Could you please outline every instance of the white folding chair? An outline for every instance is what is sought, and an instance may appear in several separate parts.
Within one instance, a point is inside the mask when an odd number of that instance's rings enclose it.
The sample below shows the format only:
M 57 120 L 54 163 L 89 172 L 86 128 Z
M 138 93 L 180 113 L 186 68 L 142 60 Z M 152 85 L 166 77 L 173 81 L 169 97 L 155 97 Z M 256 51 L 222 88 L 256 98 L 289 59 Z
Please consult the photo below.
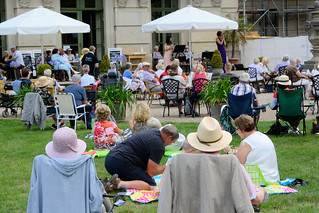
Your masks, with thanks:
M 76 130 L 76 121 L 83 116 L 84 116 L 84 121 L 86 125 L 86 117 L 85 115 L 86 113 L 84 104 L 76 107 L 75 99 L 73 94 L 71 93 L 55 93 L 54 98 L 55 96 L 55 106 L 58 108 L 56 109 L 57 115 L 57 124 L 58 122 L 58 125 L 60 120 L 74 120 L 74 130 Z M 83 108 L 83 112 L 79 113 L 77 109 Z M 59 124 L 58 126 L 57 128 L 59 128 Z

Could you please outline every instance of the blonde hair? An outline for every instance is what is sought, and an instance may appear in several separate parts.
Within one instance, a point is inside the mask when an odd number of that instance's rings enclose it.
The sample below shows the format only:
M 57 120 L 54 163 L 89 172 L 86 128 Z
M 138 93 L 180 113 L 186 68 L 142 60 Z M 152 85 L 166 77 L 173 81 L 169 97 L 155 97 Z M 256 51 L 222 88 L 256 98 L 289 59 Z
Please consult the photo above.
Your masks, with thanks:
M 225 69 L 226 69 L 231 71 L 232 67 L 232 64 L 229 62 L 228 61 L 225 65 Z
M 134 112 L 134 115 L 133 116 L 135 121 L 138 122 L 145 122 L 149 120 L 151 116 L 150 115 L 150 107 L 145 103 L 141 102 L 139 103 L 138 103 Z
M 87 48 L 83 48 L 81 51 L 81 52 L 84 56 L 85 52 L 89 52 L 89 49 Z
M 95 112 L 96 116 L 96 120 L 99 121 L 104 121 L 108 119 L 111 114 L 111 110 L 110 109 L 107 105 L 103 104 L 99 104 L 96 109 Z
M 199 64 L 197 64 L 196 69 L 196 73 L 198 73 L 198 74 L 204 69 L 203 65 Z

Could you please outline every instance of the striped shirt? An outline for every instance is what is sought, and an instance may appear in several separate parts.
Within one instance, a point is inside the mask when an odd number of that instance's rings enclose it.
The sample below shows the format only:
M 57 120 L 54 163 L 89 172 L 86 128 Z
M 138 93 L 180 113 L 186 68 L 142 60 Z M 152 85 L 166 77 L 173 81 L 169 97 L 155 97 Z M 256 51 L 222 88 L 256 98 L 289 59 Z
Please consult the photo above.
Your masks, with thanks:
M 253 93 L 252 94 L 253 101 L 257 101 L 258 100 L 257 97 L 255 89 L 248 84 L 244 83 L 241 83 L 240 81 L 240 83 L 232 87 L 231 92 L 232 94 L 236 96 L 241 96 L 249 93 Z

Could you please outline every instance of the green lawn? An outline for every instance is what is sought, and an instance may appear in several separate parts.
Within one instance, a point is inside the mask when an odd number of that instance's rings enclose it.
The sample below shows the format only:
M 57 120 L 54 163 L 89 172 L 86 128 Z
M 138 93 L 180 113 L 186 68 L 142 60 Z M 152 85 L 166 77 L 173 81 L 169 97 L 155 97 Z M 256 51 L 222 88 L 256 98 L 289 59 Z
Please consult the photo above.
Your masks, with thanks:
M 50 129 L 52 122 L 46 122 L 46 130 L 42 131 L 35 127 L 28 131 L 22 122 L 18 120 L 0 120 L 0 124 L 1 128 L 0 133 L 1 143 L 0 147 L 1 153 L 0 182 L 1 186 L 0 203 L 0 212 L 25 212 L 27 206 L 27 202 L 30 184 L 30 177 L 34 156 L 41 154 L 45 154 L 44 148 L 47 143 L 52 140 L 52 135 L 54 131 Z M 295 194 L 283 195 L 273 195 L 266 203 L 262 205 L 262 212 L 267 212 L 271 213 L 280 212 L 294 212 L 298 213 L 303 212 L 309 213 L 314 212 L 319 212 L 319 158 L 317 153 L 318 149 L 318 136 L 308 134 L 304 137 L 300 137 L 293 135 L 285 135 L 282 137 L 271 137 L 274 143 L 276 148 L 281 179 L 290 178 L 300 178 L 311 181 L 309 185 L 305 187 L 298 188 L 299 192 Z M 118 212 L 146 212 L 144 213 L 156 212 L 157 206 L 157 202 L 146 204 L 133 203 L 127 199 L 127 203 L 121 207 L 114 209 Z M 198 123 L 174 123 L 180 132 L 186 135 L 190 132 L 196 131 Z M 85 140 L 87 143 L 88 150 L 94 148 L 93 140 L 84 139 L 85 135 L 90 132 L 84 129 L 83 122 L 77 130 L 78 137 Z M 104 168 L 104 159 L 96 158 L 95 162 L 97 169 L 98 177 L 103 178 L 109 175 Z M 268 130 L 272 122 L 261 122 L 258 129 L 262 132 Z M 232 142 L 234 146 L 239 146 L 240 138 L 236 135 Z M 128 123 L 119 123 L 119 128 L 128 128 Z M 309 132 L 311 127 L 311 121 L 307 121 L 307 132 Z M 163 158 L 161 164 L 165 163 L 167 158 Z

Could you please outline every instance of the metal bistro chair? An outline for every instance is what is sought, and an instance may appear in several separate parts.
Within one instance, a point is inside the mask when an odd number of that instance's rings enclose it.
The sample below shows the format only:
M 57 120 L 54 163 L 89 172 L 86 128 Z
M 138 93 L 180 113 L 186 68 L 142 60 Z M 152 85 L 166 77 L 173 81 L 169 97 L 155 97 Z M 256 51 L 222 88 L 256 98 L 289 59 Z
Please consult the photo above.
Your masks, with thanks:
M 76 107 L 75 99 L 73 94 L 71 93 L 55 93 L 54 98 L 55 96 L 55 103 L 57 115 L 57 122 L 58 124 L 60 120 L 74 120 L 74 130 L 76 130 L 76 120 L 77 120 L 83 116 L 85 124 L 87 123 L 85 114 L 86 114 L 85 108 L 85 104 Z M 78 110 L 83 108 L 83 112 L 79 113 Z M 59 127 L 60 126 L 56 127 L 59 128 Z
M 193 88 L 193 92 L 191 98 L 192 96 L 192 114 L 193 118 L 195 115 L 195 111 L 196 105 L 198 102 L 198 112 L 200 116 L 200 96 L 197 94 L 199 93 L 204 89 L 205 89 L 207 85 L 208 85 L 210 81 L 208 79 L 202 78 L 197 79 L 192 81 Z M 207 114 L 209 114 L 209 107 L 207 103 L 205 103 L 207 111 Z
M 318 104 L 319 100 L 319 75 L 315 75 L 315 77 L 314 75 L 312 79 L 313 85 L 312 84 L 313 88 L 313 93 L 315 98 L 315 102 L 317 105 L 317 113 L 319 113 L 319 102 Z
M 179 85 L 179 81 L 174 79 L 166 79 L 162 81 L 163 88 L 165 96 L 165 103 L 163 111 L 163 117 L 165 117 L 165 113 L 166 105 L 168 108 L 168 115 L 169 117 L 170 108 L 169 103 L 171 100 L 175 100 L 178 104 L 179 101 L 181 101 L 178 97 Z M 179 113 L 179 117 L 181 117 L 180 111 Z
M 257 92 L 260 93 L 260 88 L 259 83 L 264 81 L 262 80 L 258 80 L 258 78 L 257 69 L 253 67 L 248 67 L 248 73 L 250 77 L 250 79 L 255 79 L 251 81 L 250 82 L 250 83 L 253 87 L 255 83 L 257 86 Z

